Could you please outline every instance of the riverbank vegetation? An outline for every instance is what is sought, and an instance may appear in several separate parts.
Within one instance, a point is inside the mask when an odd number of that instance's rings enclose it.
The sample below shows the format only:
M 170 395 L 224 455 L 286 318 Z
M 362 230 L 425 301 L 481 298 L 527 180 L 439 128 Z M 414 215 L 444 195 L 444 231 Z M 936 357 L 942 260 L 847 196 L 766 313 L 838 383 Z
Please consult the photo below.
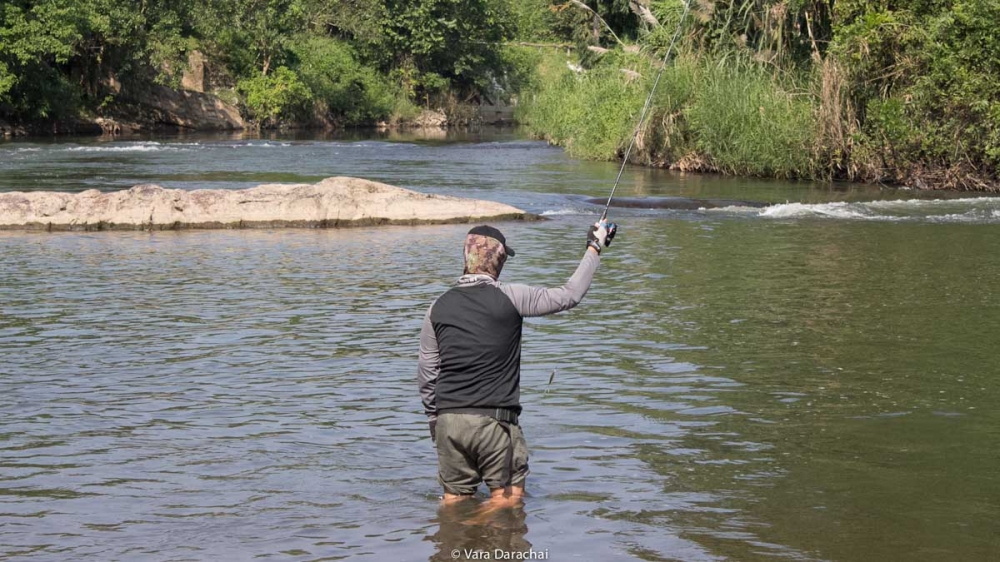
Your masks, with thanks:
M 140 114 L 142 97 L 157 85 L 178 88 L 196 65 L 202 74 L 196 86 L 238 106 L 246 119 L 262 128 L 282 124 L 345 126 L 406 121 L 425 108 L 443 108 L 455 115 L 463 102 L 506 102 L 518 105 L 518 117 L 534 134 L 566 147 L 575 156 L 598 159 L 621 159 L 640 110 L 675 31 L 680 32 L 632 161 L 687 170 L 794 178 L 859 180 L 938 188 L 995 189 L 1000 185 L 1000 0 L 923 0 L 903 3 L 887 0 L 690 0 L 689 11 L 682 0 L 150 0 L 128 4 L 111 0 L 8 0 L 0 4 L 0 121 L 23 122 Z
M 160 84 L 178 88 L 195 62 L 203 71 L 197 87 L 239 104 L 245 116 L 262 126 L 293 122 L 320 122 L 344 125 L 369 124 L 412 116 L 418 108 L 498 90 L 516 91 L 518 72 L 506 72 L 505 41 L 514 37 L 514 1 L 470 0 L 148 0 L 133 3 L 110 0 L 5 0 L 0 6 L 0 121 L 25 122 L 122 113 Z
M 756 0 L 752 2 L 691 0 L 690 13 L 681 21 L 685 5 L 679 0 L 572 2 L 566 6 L 592 21 L 591 35 L 580 40 L 582 59 L 577 67 L 551 56 L 541 67 L 542 78 L 521 109 L 521 118 L 532 131 L 584 158 L 621 158 L 673 32 L 680 28 L 679 41 L 663 75 L 648 123 L 641 132 L 633 161 L 679 169 L 791 178 L 860 180 L 932 188 L 997 190 L 1000 160 L 1000 32 L 1000 2 L 989 0 L 899 2 L 847 0 L 825 1 Z M 631 14 L 631 26 L 619 24 Z

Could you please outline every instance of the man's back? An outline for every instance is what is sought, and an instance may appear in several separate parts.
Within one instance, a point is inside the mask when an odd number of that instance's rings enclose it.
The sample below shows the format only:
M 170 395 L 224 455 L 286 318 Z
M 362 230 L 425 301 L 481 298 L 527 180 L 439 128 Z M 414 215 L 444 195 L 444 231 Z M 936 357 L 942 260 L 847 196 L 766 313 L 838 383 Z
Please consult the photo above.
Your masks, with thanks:
M 480 407 L 509 408 L 520 414 L 519 392 L 522 318 L 507 295 L 492 284 L 459 285 L 449 290 L 434 303 L 430 312 L 430 319 L 437 341 L 440 358 L 437 388 L 437 409 Z

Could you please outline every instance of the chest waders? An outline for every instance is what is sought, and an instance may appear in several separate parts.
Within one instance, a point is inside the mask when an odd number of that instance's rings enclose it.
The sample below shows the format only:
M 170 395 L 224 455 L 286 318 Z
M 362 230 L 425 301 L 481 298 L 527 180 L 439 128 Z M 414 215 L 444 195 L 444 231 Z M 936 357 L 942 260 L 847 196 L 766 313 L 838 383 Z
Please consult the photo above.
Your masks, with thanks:
M 519 416 L 514 411 L 506 408 L 474 408 L 451 408 L 441 411 L 445 413 L 470 414 L 491 417 L 496 421 L 504 431 L 508 439 L 508 445 L 505 454 L 503 476 L 504 498 L 510 497 L 512 493 L 513 461 L 514 455 L 514 438 L 511 427 L 519 425 Z

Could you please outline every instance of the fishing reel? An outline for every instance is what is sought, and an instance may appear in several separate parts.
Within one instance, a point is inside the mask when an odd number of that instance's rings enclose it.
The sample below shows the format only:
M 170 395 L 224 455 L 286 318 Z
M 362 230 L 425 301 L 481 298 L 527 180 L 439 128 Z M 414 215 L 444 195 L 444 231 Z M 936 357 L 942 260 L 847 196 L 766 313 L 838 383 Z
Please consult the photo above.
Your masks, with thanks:
M 603 216 L 599 221 L 592 226 L 588 235 L 588 245 L 592 247 L 600 254 L 602 247 L 601 242 L 597 236 L 597 232 L 600 228 L 604 228 L 605 232 L 603 243 L 603 247 L 609 247 L 618 229 L 618 225 L 607 221 Z
M 605 246 L 610 246 L 619 226 L 615 223 L 608 222 L 606 223 L 607 235 L 605 241 Z

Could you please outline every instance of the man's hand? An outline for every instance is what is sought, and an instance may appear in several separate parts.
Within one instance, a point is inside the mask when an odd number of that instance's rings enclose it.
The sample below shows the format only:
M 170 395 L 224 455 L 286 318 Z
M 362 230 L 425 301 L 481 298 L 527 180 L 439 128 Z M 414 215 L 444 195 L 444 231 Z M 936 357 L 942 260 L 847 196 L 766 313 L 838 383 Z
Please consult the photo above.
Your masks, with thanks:
M 609 223 L 605 220 L 601 220 L 592 225 L 588 234 L 588 247 L 594 248 L 599 255 L 603 248 L 610 245 L 617 231 L 617 224 Z
M 429 421 L 429 429 L 432 440 L 432 442 L 436 442 L 436 419 L 433 419 Z

